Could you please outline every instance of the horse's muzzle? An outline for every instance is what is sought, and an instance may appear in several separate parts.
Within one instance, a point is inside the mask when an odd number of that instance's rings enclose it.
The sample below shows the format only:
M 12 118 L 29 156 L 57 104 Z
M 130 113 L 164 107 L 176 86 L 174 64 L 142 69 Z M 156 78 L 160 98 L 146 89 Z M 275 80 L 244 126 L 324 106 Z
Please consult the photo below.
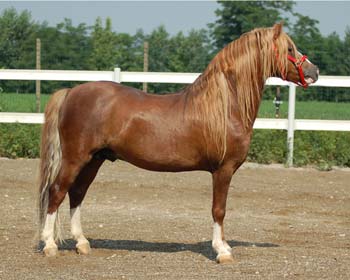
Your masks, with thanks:
M 319 74 L 319 70 L 317 66 L 313 65 L 310 65 L 310 66 L 304 69 L 303 70 L 305 78 L 306 83 L 309 84 L 315 83 L 318 79 Z

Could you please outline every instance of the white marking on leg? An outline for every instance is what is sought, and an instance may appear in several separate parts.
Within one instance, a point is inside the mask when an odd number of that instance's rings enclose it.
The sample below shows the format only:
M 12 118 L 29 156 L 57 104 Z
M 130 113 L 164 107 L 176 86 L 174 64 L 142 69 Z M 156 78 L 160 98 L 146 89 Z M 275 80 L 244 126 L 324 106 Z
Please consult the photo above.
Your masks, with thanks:
M 54 212 L 54 213 L 46 215 L 45 225 L 42 234 L 42 239 L 45 243 L 45 248 L 57 248 L 57 246 L 54 240 L 54 232 L 55 222 L 57 214 L 57 212 Z
M 213 235 L 212 246 L 214 249 L 218 254 L 218 256 L 225 255 L 229 255 L 231 254 L 231 250 L 229 250 L 229 247 L 227 243 L 223 241 L 222 236 L 222 228 L 218 223 L 214 223 L 213 230 Z
M 87 239 L 84 237 L 81 225 L 81 207 L 79 204 L 79 206 L 70 210 L 71 220 L 71 232 L 74 238 L 77 242 L 77 246 L 78 246 L 85 243 L 89 243 Z

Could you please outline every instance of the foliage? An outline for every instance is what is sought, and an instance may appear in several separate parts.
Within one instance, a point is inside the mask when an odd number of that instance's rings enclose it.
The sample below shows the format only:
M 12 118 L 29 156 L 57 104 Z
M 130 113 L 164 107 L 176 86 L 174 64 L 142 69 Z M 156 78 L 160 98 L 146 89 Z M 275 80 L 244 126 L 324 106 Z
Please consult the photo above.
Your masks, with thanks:
M 29 58 L 27 56 L 28 52 L 35 50 L 34 49 L 33 45 L 30 49 L 30 42 L 33 38 L 38 26 L 32 20 L 28 11 L 24 11 L 18 14 L 14 8 L 3 10 L 0 19 L 0 64 L 9 68 L 21 68 L 25 64 L 29 64 L 33 68 L 35 60 L 25 60 Z
M 20 157 L 33 158 L 39 157 L 40 151 L 40 137 L 41 125 L 11 124 L 0 124 L 0 157 L 16 158 Z
M 105 29 L 102 25 L 102 21 L 99 16 L 96 20 L 91 36 L 91 41 L 92 47 L 91 54 L 88 60 L 90 65 L 92 69 L 97 70 L 112 70 L 115 66 L 115 58 L 117 54 L 116 43 L 116 34 L 112 30 L 111 19 L 107 17 Z
M 348 144 L 350 140 L 350 132 L 336 132 L 302 131 L 296 131 L 294 141 L 294 166 L 303 166 L 312 165 L 317 167 L 322 170 L 328 170 L 332 168 L 332 166 L 350 167 L 350 151 L 348 148 Z M 284 164 L 287 156 L 286 135 L 286 131 L 268 130 L 255 130 L 253 136 L 248 156 L 248 161 L 252 161 L 265 164 L 276 163 Z
M 214 23 L 208 25 L 212 30 L 212 34 L 217 48 L 220 49 L 230 42 L 238 38 L 240 35 L 257 27 L 268 27 L 283 20 L 285 25 L 288 26 L 288 18 L 282 15 L 282 13 L 291 12 L 294 2 L 292 1 L 217 1 L 223 7 L 215 11 L 218 18 Z
M 279 130 L 255 130 L 253 136 L 247 160 L 259 163 L 267 164 L 276 163 L 284 163 L 286 159 L 287 152 L 286 139 L 286 132 Z
M 345 70 L 344 70 L 347 75 L 349 75 L 350 71 L 350 54 L 349 56 L 350 48 L 350 26 L 349 26 L 346 28 L 344 42 L 342 50 L 343 54 L 345 53 L 348 55 L 343 56 L 343 61 L 342 61 L 345 66 Z
M 202 72 L 209 62 L 211 58 L 210 53 L 211 47 L 209 44 L 209 36 L 205 30 L 196 31 L 192 29 L 186 37 L 182 32 L 180 32 L 172 38 L 166 30 L 164 26 L 160 26 L 159 28 L 153 31 L 150 35 L 144 38 L 149 42 L 149 61 L 149 71 L 154 72 Z M 183 85 L 151 84 L 149 86 L 150 91 L 158 93 L 173 92 L 179 90 Z
M 350 132 L 323 132 L 319 131 L 315 132 L 297 131 L 295 134 L 295 143 L 294 164 L 297 166 L 303 166 L 312 163 L 316 165 L 321 169 L 327 170 L 336 165 L 350 167 L 350 153 L 347 147 L 350 140 Z
M 35 42 L 35 34 L 38 29 L 38 24 L 32 20 L 29 12 L 25 11 L 18 14 L 14 8 L 4 10 L 1 14 L 0 19 L 0 67 L 9 69 L 35 68 L 35 45 L 31 42 Z M 20 91 L 32 86 L 32 82 L 4 81 L 0 81 L 0 88 L 10 88 L 14 91 Z

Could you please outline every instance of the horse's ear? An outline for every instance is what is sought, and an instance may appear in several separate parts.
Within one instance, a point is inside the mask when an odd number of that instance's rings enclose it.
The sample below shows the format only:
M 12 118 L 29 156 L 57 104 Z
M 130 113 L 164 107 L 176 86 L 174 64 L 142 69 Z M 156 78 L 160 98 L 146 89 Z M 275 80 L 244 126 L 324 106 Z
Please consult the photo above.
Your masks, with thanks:
M 279 22 L 281 23 L 278 23 L 273 26 L 274 35 L 273 39 L 274 37 L 274 41 L 275 40 L 279 37 L 282 32 L 283 22 Z

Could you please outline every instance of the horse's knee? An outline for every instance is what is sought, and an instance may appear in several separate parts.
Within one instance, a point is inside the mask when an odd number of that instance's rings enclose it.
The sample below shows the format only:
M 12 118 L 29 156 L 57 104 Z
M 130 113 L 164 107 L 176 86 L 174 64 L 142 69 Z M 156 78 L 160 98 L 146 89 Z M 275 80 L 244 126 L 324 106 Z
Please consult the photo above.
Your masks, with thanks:
M 212 213 L 214 221 L 219 222 L 217 223 L 221 224 L 225 216 L 226 211 L 225 208 L 218 207 L 214 207 L 212 210 Z

